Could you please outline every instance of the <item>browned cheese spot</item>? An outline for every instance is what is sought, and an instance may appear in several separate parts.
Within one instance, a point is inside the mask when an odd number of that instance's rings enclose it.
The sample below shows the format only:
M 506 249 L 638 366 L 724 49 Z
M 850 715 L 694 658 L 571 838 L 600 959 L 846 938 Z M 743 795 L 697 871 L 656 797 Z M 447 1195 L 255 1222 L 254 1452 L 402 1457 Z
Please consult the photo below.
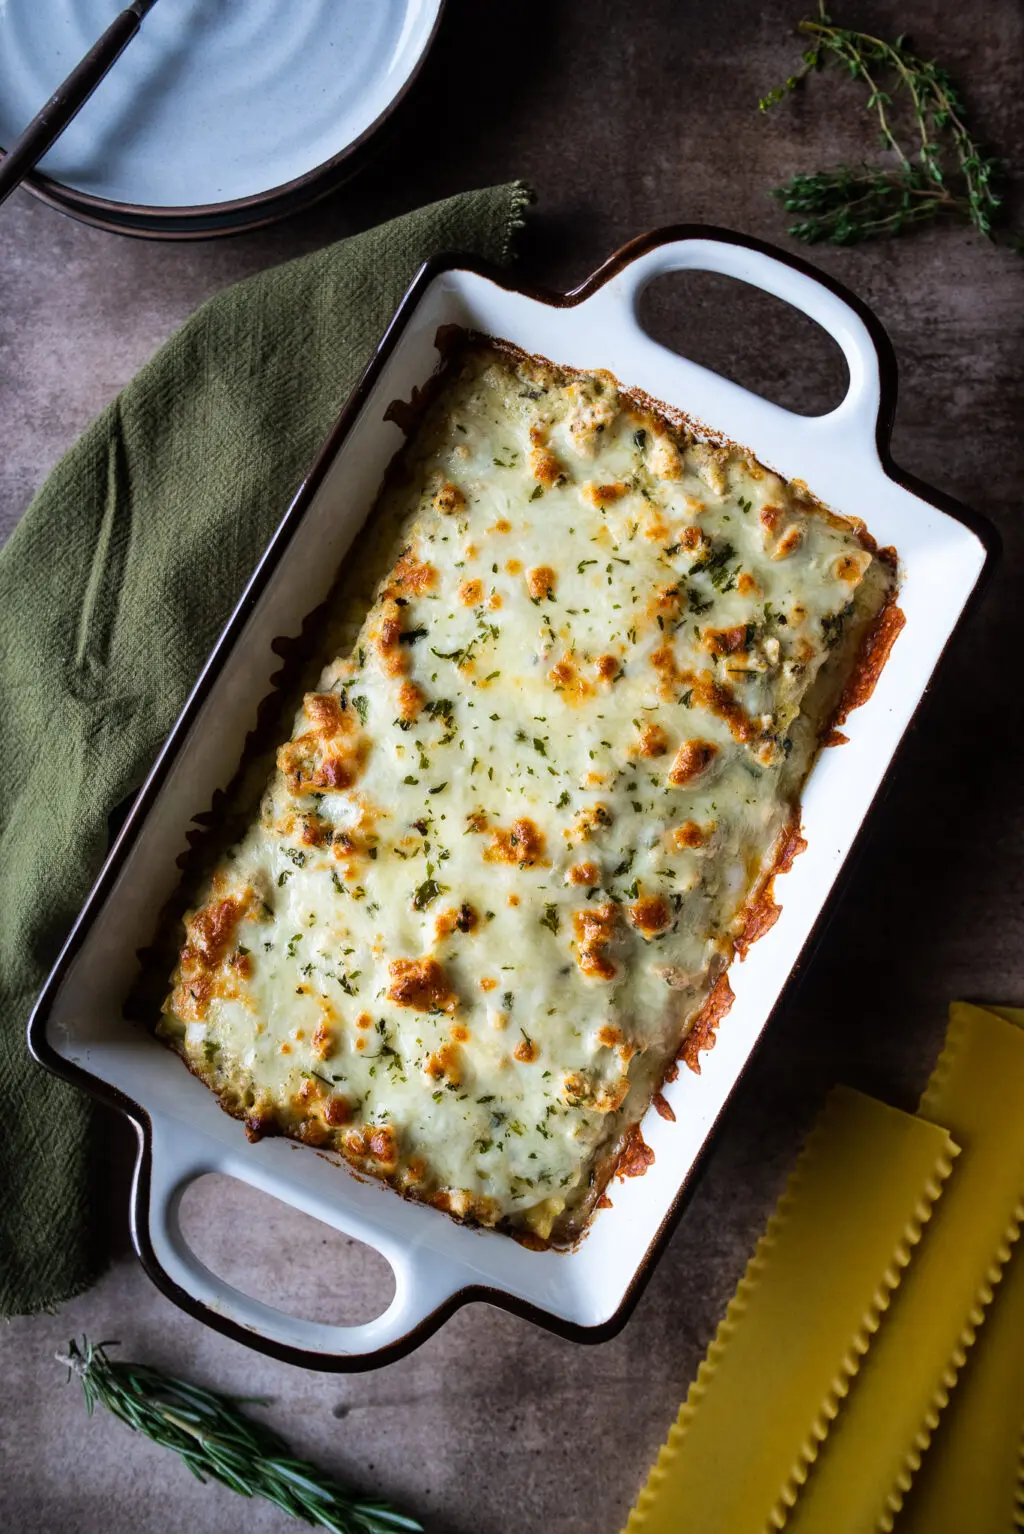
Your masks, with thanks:
M 450 482 L 446 482 L 439 487 L 433 496 L 433 505 L 438 512 L 445 515 L 454 515 L 462 511 L 466 504 L 466 498 L 462 491 L 454 484 Z
M 444 1079 L 455 1085 L 460 1084 L 462 1078 L 460 1052 L 456 1044 L 445 1042 L 438 1049 L 427 1057 L 424 1066 L 426 1074 L 435 1080 Z
M 577 963 L 582 973 L 607 982 L 616 975 L 616 967 L 608 957 L 608 949 L 612 941 L 616 919 L 616 907 L 610 902 L 597 907 L 589 906 L 573 913 L 572 917 L 577 949 Z
M 277 766 L 285 777 L 291 794 L 301 795 L 320 789 L 343 790 L 352 786 L 360 776 L 367 756 L 367 740 L 359 731 L 356 713 L 334 693 L 310 693 L 304 697 L 304 709 L 314 727 L 282 746 L 277 753 Z
M 782 534 L 771 556 L 773 560 L 782 560 L 793 554 L 800 545 L 803 539 L 802 529 L 797 524 L 791 524 Z
M 664 480 L 675 481 L 682 477 L 682 461 L 678 449 L 668 436 L 660 433 L 655 436 L 649 459 L 650 468 L 655 475 Z
M 321 1020 L 314 1031 L 312 1042 L 312 1051 L 319 1060 L 326 1060 L 336 1051 L 336 1043 L 332 1029 Z
M 313 847 L 322 846 L 331 839 L 332 834 L 329 822 L 314 814 L 304 818 L 301 840 L 304 845 Z
M 573 835 L 583 841 L 591 840 L 600 830 L 610 827 L 613 822 L 613 817 L 607 806 L 601 803 L 583 807 L 575 814 L 571 831 Z
M 545 851 L 545 839 L 543 833 L 529 817 L 521 817 L 515 821 L 509 829 L 496 828 L 491 831 L 492 841 L 484 852 L 484 861 L 511 864 L 521 867 L 532 867 L 543 860 Z
M 473 932 L 478 926 L 479 916 L 471 904 L 464 902 L 458 907 L 446 910 L 438 915 L 435 920 L 435 936 L 439 940 L 456 931 L 466 934 Z
M 677 787 L 687 786 L 698 778 L 711 764 L 720 751 L 716 744 L 702 740 L 691 740 L 685 742 L 679 747 L 668 775 L 668 780 L 671 785 Z
M 186 920 L 186 942 L 181 951 L 179 962 L 179 979 L 171 998 L 171 1005 L 176 1015 L 186 1021 L 200 1021 L 205 1016 L 209 1002 L 215 993 L 214 974 L 230 947 L 247 903 L 245 897 L 229 896 L 209 903 Z
M 402 621 L 401 610 L 393 599 L 385 599 L 380 605 L 378 621 L 370 636 L 370 641 L 378 655 L 382 670 L 386 676 L 395 677 L 402 675 L 409 669 L 409 653 L 401 647 Z
M 669 746 L 668 737 L 662 725 L 652 722 L 640 725 L 639 736 L 636 748 L 636 754 L 643 758 L 656 758 L 667 753 Z
M 396 959 L 389 962 L 390 984 L 386 993 L 388 999 L 397 1005 L 425 1012 L 442 1011 L 448 1013 L 454 1012 L 457 1000 L 442 966 L 432 957 L 416 959 Z
M 628 493 L 629 486 L 620 482 L 606 484 L 599 484 L 591 482 L 584 484 L 581 488 L 582 494 L 587 501 L 599 511 L 616 502 Z
M 679 826 L 674 828 L 670 833 L 672 842 L 677 849 L 697 848 L 703 846 L 707 840 L 709 833 L 693 820 L 687 820 Z
M 351 1105 L 342 1095 L 332 1094 L 325 1105 L 323 1115 L 326 1123 L 333 1127 L 340 1127 L 350 1122 L 352 1114 Z
M 414 548 L 410 546 L 403 551 L 394 568 L 385 595 L 392 598 L 407 598 L 412 595 L 419 595 L 430 591 L 436 583 L 437 571 L 432 565 L 419 559 Z
M 702 645 L 715 657 L 744 653 L 747 648 L 747 624 L 740 624 L 726 629 L 705 629 L 702 634 Z
M 649 941 L 669 928 L 672 920 L 670 908 L 666 900 L 660 896 L 641 897 L 628 908 L 630 922 L 645 940 Z
M 555 485 L 566 477 L 563 467 L 556 456 L 546 447 L 546 436 L 541 428 L 535 426 L 530 428 L 531 449 L 529 455 L 529 466 L 531 475 L 543 486 L 548 487 Z
M 400 685 L 398 697 L 399 719 L 408 722 L 414 722 L 418 717 L 426 701 L 424 692 L 417 683 L 407 680 Z
M 864 550 L 857 554 L 848 553 L 839 555 L 833 564 L 833 573 L 836 579 L 855 587 L 860 581 L 870 561 L 870 557 Z
M 549 673 L 549 678 L 554 685 L 555 689 L 568 703 L 579 704 L 586 698 L 593 695 L 594 688 L 583 675 L 572 658 L 566 655 L 554 665 Z
M 394 1171 L 398 1166 L 399 1146 L 397 1133 L 391 1125 L 365 1125 L 349 1131 L 342 1142 L 343 1151 L 347 1158 L 358 1164 L 370 1163 L 386 1172 Z
M 692 688 L 693 700 L 699 706 L 705 708 L 726 722 L 734 739 L 742 743 L 751 740 L 757 732 L 752 721 L 728 684 L 717 680 L 706 670 L 695 675 L 690 674 L 684 678 L 685 684 Z
M 251 978 L 253 971 L 252 957 L 247 953 L 236 952 L 228 958 L 228 966 L 240 979 L 245 980 Z
M 597 887 L 600 883 L 600 872 L 597 865 L 591 861 L 585 861 L 573 865 L 568 869 L 566 877 L 568 882 L 573 885 L 592 887 Z
M 658 677 L 660 695 L 667 700 L 674 700 L 688 674 L 679 668 L 672 644 L 667 641 L 651 654 L 650 661 Z

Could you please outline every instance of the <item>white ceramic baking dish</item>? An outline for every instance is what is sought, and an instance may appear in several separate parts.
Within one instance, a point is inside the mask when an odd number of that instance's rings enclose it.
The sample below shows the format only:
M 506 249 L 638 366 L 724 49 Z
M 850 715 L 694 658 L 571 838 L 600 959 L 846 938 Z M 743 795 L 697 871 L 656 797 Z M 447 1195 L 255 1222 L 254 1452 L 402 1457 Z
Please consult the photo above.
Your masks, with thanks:
M 683 1200 L 717 1121 L 803 951 L 929 679 L 995 546 L 991 530 L 968 512 L 895 471 L 887 452 L 896 389 L 893 353 L 880 326 L 858 301 L 803 262 L 751 240 L 712 229 L 679 226 L 634 241 L 569 296 L 523 292 L 499 272 L 457 257 L 436 259 L 420 272 L 312 471 L 282 521 L 138 798 L 33 1013 L 28 1038 L 37 1060 L 127 1113 L 139 1132 L 132 1221 L 136 1250 L 154 1281 L 184 1308 L 239 1340 L 308 1368 L 357 1369 L 385 1361 L 423 1338 L 462 1302 L 484 1298 L 579 1339 L 603 1339 L 623 1323 Z M 785 477 L 799 477 L 837 511 L 862 516 L 880 543 L 896 545 L 901 561 L 900 604 L 907 619 L 871 699 L 847 723 L 848 745 L 824 751 L 805 788 L 802 816 L 808 848 L 779 883 L 781 920 L 730 973 L 736 1000 L 698 1077 L 685 1068 L 665 1090 L 676 1122 L 648 1112 L 642 1131 L 656 1158 L 645 1176 L 612 1184 L 612 1207 L 599 1211 L 586 1238 L 573 1251 L 531 1251 L 500 1233 L 468 1229 L 287 1140 L 267 1139 L 255 1145 L 172 1053 L 123 1017 L 124 1001 L 160 909 L 174 890 L 191 820 L 231 778 L 279 660 L 270 646 L 277 636 L 298 634 L 304 617 L 323 600 L 403 436 L 386 409 L 425 381 L 437 365 L 436 332 L 451 323 L 477 329 L 576 368 L 601 368 L 742 444 Z M 395 1270 L 395 1298 L 379 1317 L 357 1327 L 312 1323 L 251 1299 L 210 1272 L 187 1247 L 179 1223 L 179 1201 L 189 1181 L 211 1170 L 241 1179 L 379 1250 Z M 811 315 L 839 343 L 849 367 L 849 391 L 838 409 L 816 419 L 794 415 L 662 347 L 637 321 L 637 299 L 654 276 L 683 268 L 719 272 L 764 289 Z

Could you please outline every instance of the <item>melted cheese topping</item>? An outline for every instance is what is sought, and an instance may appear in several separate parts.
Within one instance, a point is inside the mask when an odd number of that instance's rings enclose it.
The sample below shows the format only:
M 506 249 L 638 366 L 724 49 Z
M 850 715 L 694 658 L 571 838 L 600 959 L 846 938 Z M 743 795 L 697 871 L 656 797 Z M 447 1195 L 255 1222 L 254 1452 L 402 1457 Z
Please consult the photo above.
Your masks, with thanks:
M 220 861 L 189 915 L 160 1030 L 255 1135 L 275 1128 L 341 1151 L 354 1165 L 463 1217 L 563 1237 L 581 1225 L 629 1128 L 640 1118 L 743 933 L 745 909 L 769 868 L 818 735 L 801 705 L 865 590 L 875 611 L 889 576 L 855 528 L 733 448 L 701 445 L 619 391 L 610 375 L 580 375 L 477 345 L 428 413 L 377 511 L 401 524 L 401 546 L 350 654 L 331 663 L 301 707 L 254 826 Z

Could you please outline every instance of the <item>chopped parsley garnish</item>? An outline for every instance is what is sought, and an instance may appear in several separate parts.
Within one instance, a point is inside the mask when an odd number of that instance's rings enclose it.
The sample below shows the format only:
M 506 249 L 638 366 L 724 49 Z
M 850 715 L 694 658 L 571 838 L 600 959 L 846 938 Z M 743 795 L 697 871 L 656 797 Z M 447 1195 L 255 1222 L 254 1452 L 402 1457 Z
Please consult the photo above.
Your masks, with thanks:
M 554 934 L 558 933 L 560 926 L 560 922 L 556 903 L 547 903 L 544 908 L 544 912 L 540 919 L 540 924 L 544 926 Z
M 428 878 L 420 884 L 413 897 L 413 905 L 415 909 L 421 911 L 426 909 L 446 888 L 432 878 Z

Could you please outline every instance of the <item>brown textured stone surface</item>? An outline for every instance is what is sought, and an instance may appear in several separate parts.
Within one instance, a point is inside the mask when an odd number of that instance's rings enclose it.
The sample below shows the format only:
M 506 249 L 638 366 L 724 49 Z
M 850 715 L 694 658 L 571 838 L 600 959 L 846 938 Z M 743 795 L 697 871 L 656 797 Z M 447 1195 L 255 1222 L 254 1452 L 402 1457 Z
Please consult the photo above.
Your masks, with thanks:
M 1021 356 L 1024 352 L 1024 263 L 956 228 L 812 258 L 865 297 L 891 331 L 903 374 L 894 453 L 904 467 L 984 510 L 1002 529 L 1007 553 L 984 601 L 964 629 L 918 717 L 829 932 L 736 1097 L 700 1188 L 628 1326 L 615 1341 L 584 1349 L 479 1304 L 463 1311 L 409 1359 L 367 1376 L 323 1377 L 270 1362 L 196 1325 L 159 1296 L 129 1254 L 120 1196 L 112 1197 L 120 1255 L 101 1284 L 57 1315 L 18 1320 L 0 1333 L 0 1521 L 20 1533 L 294 1528 L 278 1512 L 196 1484 L 177 1462 L 108 1419 L 87 1419 L 51 1355 L 73 1332 L 122 1337 L 126 1351 L 235 1390 L 273 1396 L 270 1416 L 301 1450 L 416 1510 L 440 1534 L 597 1534 L 618 1529 L 700 1358 L 825 1088 L 837 1078 L 909 1104 L 930 1070 L 951 996 L 1023 1002 L 1024 868 L 1019 647 L 1022 516 Z M 20 193 L 0 213 L 0 530 L 9 530 L 64 447 L 200 301 L 231 280 L 451 190 L 523 174 L 540 193 L 520 270 L 549 285 L 573 284 L 625 239 L 659 222 L 706 219 L 786 242 L 766 188 L 794 171 L 874 153 L 841 81 L 762 120 L 755 98 L 791 68 L 800 0 L 525 3 L 499 9 L 453 0 L 434 56 L 397 130 L 370 170 L 334 199 L 285 227 L 236 240 L 188 247 L 129 241 L 78 226 Z M 819 410 L 842 390 L 835 351 L 806 321 L 719 278 L 667 281 L 649 304 L 658 334 L 796 409 Z M 247 1234 L 251 1200 L 214 1181 L 190 1195 L 192 1230 L 212 1262 L 265 1296 L 344 1319 L 367 1314 L 382 1286 L 380 1260 L 268 1203 L 258 1239 Z M 1024 19 L 1016 0 L 995 0 L 982 11 L 947 0 L 848 0 L 840 16 L 889 34 L 904 30 L 950 65 L 994 143 L 1024 165 Z M 129 1135 L 112 1124 L 109 1153 L 124 1182 L 133 1149 Z

